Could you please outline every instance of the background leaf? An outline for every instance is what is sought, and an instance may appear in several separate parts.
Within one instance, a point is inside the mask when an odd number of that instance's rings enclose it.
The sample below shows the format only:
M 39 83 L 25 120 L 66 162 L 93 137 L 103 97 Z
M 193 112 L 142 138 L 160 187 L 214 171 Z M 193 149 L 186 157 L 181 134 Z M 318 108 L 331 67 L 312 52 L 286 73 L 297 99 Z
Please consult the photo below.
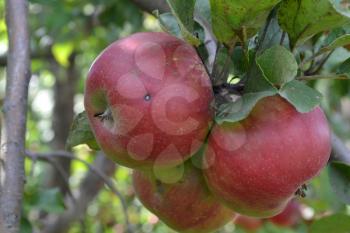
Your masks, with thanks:
M 329 166 L 329 177 L 333 190 L 342 201 L 347 204 L 350 204 L 350 166 L 346 164 L 339 162 L 332 162 Z
M 310 229 L 310 233 L 346 233 L 350 232 L 350 216 L 343 214 L 333 214 L 335 215 L 328 216 L 315 221 L 311 226 Z
M 35 206 L 35 208 L 45 211 L 49 213 L 60 213 L 64 211 L 65 210 L 63 197 L 58 188 L 52 188 L 54 189 L 43 190 L 40 192 L 39 197 Z
M 158 15 L 158 19 L 160 23 L 162 30 L 179 38 L 182 38 L 181 30 L 177 21 L 173 14 L 169 12 L 165 13 Z
M 340 10 L 342 8 L 336 5 L 336 1 L 332 0 L 320 0 L 316 2 L 313 0 L 286 0 L 281 3 L 278 14 L 280 24 L 284 31 L 288 32 L 291 42 L 294 46 L 298 41 L 303 42 L 311 36 L 320 32 L 328 30 L 334 28 L 339 27 L 349 22 L 350 18 L 350 12 L 346 13 Z
M 319 51 L 321 52 L 325 52 L 336 49 L 336 48 L 344 46 L 350 44 L 350 34 L 345 34 L 347 35 L 343 35 L 337 38 L 333 41 L 328 46 L 324 47 Z
M 212 21 L 211 20 L 211 16 L 210 1 L 208 0 L 196 0 L 195 7 L 195 16 L 196 14 L 200 15 L 205 18 L 205 19 L 211 26 Z
M 261 54 L 265 50 L 274 46 L 275 45 L 279 45 L 281 41 L 281 39 L 283 35 L 283 31 L 280 27 L 276 16 L 275 16 L 270 19 L 270 22 L 266 22 L 266 23 L 260 30 L 258 34 L 258 36 L 259 42 L 258 40 L 259 45 L 258 49 L 257 54 Z M 284 37 L 283 46 L 289 47 L 289 40 L 287 36 Z M 264 28 L 267 27 L 267 30 Z
M 20 233 L 31 233 L 33 232 L 33 228 L 31 223 L 30 222 L 25 216 L 23 216 L 21 217 L 20 226 Z
M 350 78 L 350 58 L 349 58 L 341 64 L 337 69 L 337 74 L 344 74 L 348 77 Z
M 176 18 L 180 28 L 181 32 L 182 35 L 185 40 L 191 44 L 197 46 L 201 43 L 198 38 L 193 35 L 194 29 L 194 23 L 195 23 L 193 18 L 196 0 L 188 0 L 184 1 L 180 0 L 167 0 L 168 3 L 171 9 L 172 13 L 175 17 Z
M 238 36 L 241 40 L 245 40 L 243 39 L 245 33 L 249 37 L 255 34 L 260 28 L 264 23 L 270 11 L 274 6 L 280 2 L 280 0 L 267 0 L 263 1 L 255 0 L 248 0 L 244 1 L 236 0 L 210 0 L 212 19 L 213 29 L 216 36 L 219 41 L 224 43 L 230 45 L 234 39 Z
M 73 43 L 71 43 L 67 42 L 69 43 L 65 43 L 55 44 L 52 48 L 52 53 L 56 60 L 63 66 L 67 67 L 69 64 L 69 57 L 73 51 L 74 47 Z

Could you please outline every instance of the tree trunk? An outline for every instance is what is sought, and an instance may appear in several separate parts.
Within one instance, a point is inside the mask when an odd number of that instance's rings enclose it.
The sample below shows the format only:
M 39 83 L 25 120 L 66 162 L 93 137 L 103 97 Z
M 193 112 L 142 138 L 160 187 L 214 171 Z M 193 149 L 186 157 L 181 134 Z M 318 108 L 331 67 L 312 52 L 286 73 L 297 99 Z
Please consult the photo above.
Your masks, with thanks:
M 69 58 L 69 67 L 65 70 L 53 57 L 51 61 L 51 69 L 56 78 L 54 89 L 54 103 L 52 127 L 55 135 L 52 144 L 54 150 L 65 150 L 65 145 L 74 116 L 74 99 L 76 87 L 79 76 L 76 67 L 76 54 L 74 51 Z M 59 187 L 62 193 L 66 195 L 68 188 L 61 174 L 57 169 L 50 167 L 48 174 L 47 187 Z M 71 160 L 64 158 L 55 158 L 57 167 L 58 166 L 62 168 L 69 178 Z
M 3 122 L 1 130 L 1 140 L 0 169 L 3 173 L 0 180 L 0 233 L 17 233 L 20 227 L 21 207 L 25 177 L 24 168 L 25 139 L 26 129 L 27 100 L 28 96 L 28 87 L 30 79 L 30 64 L 29 41 L 29 34 L 27 18 L 28 14 L 28 3 L 24 0 L 6 0 L 6 21 L 8 30 L 9 48 L 7 64 L 6 95 L 3 108 Z

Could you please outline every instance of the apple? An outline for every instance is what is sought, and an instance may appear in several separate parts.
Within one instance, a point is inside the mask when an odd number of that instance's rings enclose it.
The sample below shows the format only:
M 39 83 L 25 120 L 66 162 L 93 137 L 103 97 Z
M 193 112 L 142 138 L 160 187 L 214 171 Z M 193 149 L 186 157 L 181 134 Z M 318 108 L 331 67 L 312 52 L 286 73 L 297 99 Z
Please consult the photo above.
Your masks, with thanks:
M 254 232 L 261 228 L 263 224 L 263 220 L 258 218 L 251 217 L 242 215 L 238 215 L 236 219 L 234 221 L 235 225 L 236 225 L 245 230 L 249 232 Z
M 133 183 L 136 194 L 143 205 L 162 220 L 166 224 L 170 227 L 178 231 L 185 233 L 202 233 L 211 232 L 221 227 L 233 219 L 235 214 L 232 210 L 224 206 L 214 198 L 206 186 L 204 178 L 200 170 L 196 168 L 188 161 L 184 166 L 184 171 L 180 180 L 174 183 L 165 183 L 157 179 L 152 172 L 150 173 L 138 170 L 133 170 Z
M 317 107 L 307 113 L 299 113 L 288 101 L 277 95 L 264 98 L 257 103 L 248 117 L 240 122 L 232 123 L 228 122 L 214 126 L 208 140 L 208 147 L 204 156 L 204 162 L 211 165 L 203 171 L 210 190 L 228 206 L 240 214 L 257 217 L 271 217 L 281 212 L 296 193 L 302 193 L 301 187 L 312 178 L 317 175 L 326 164 L 329 158 L 331 149 L 330 130 L 325 116 L 321 108 Z
M 301 217 L 300 207 L 298 202 L 294 199 L 292 200 L 291 200 L 283 211 L 279 214 L 269 219 L 269 221 L 270 221 L 276 225 L 281 226 L 287 227 L 291 227 L 295 225 L 300 221 Z
M 203 65 L 194 48 L 183 41 L 165 33 L 149 32 L 135 34 L 117 41 L 108 46 L 97 58 L 89 70 L 84 97 L 85 107 L 90 124 L 98 143 L 107 156 L 122 165 L 134 168 L 148 168 L 154 166 L 174 166 L 181 163 L 190 157 L 199 149 L 207 134 L 213 117 L 210 105 L 213 100 L 213 93 L 210 80 Z

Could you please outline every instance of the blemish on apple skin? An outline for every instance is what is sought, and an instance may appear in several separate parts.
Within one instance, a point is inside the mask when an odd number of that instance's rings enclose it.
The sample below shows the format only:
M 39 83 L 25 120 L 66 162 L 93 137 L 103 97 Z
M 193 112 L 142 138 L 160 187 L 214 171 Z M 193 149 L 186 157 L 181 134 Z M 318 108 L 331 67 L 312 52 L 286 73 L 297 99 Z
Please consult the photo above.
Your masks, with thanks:
M 144 100 L 146 101 L 150 101 L 151 100 L 151 96 L 148 94 L 144 96 Z

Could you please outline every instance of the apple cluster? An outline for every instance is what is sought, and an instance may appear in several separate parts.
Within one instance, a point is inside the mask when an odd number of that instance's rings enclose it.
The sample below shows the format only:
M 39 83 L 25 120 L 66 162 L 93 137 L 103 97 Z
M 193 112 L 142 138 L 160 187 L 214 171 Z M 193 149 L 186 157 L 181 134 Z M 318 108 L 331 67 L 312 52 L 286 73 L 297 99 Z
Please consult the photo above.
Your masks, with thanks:
M 146 32 L 135 34 L 117 41 L 105 49 L 94 62 L 89 72 L 85 92 L 85 107 L 91 127 L 98 143 L 108 157 L 119 164 L 133 169 L 133 181 L 135 192 L 142 203 L 168 225 L 177 231 L 202 233 L 214 231 L 233 219 L 236 213 L 261 218 L 270 217 L 279 214 L 296 194 L 302 192 L 301 187 L 326 165 L 330 154 L 330 133 L 325 115 L 319 107 L 307 113 L 299 113 L 289 102 L 277 95 L 260 100 L 246 119 L 235 123 L 226 122 L 220 125 L 215 122 L 215 100 L 210 79 L 205 68 L 195 49 L 183 41 L 165 33 Z

